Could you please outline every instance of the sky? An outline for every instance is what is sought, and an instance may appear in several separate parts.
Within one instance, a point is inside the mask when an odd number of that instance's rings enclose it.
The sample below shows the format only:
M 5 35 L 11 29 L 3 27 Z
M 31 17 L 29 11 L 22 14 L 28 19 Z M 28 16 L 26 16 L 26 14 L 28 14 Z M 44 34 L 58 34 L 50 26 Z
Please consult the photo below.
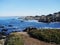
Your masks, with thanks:
M 29 16 L 42 15 L 46 15 L 52 13 L 50 14 L 60 11 L 60 0 L 0 0 L 0 17 L 3 16 Z

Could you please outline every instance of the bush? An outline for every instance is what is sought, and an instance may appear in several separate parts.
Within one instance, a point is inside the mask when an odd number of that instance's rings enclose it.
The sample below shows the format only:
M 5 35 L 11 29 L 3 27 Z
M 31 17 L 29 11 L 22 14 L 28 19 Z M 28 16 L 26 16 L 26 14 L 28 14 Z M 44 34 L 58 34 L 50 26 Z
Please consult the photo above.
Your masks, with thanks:
M 22 39 L 22 36 L 18 35 L 13 33 L 14 34 L 9 35 L 6 40 L 5 45 L 24 45 L 24 43 Z
M 59 44 L 60 44 L 60 30 L 58 29 L 42 29 L 38 30 L 34 30 L 28 31 L 28 34 L 33 37 L 43 41 L 49 42 L 53 42 Z

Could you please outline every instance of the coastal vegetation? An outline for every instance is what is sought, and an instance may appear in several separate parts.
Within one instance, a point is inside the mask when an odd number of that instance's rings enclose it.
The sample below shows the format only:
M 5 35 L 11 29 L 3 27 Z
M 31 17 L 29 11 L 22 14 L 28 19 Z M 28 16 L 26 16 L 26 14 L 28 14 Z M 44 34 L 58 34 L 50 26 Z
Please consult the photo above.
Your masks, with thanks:
M 6 40 L 5 45 L 24 45 L 24 43 L 21 35 L 15 34 L 17 33 L 13 33 L 9 35 Z
M 34 38 L 29 36 L 27 32 L 14 32 L 16 33 L 12 33 L 7 37 L 4 45 L 38 45 L 36 44 L 41 45 L 56 45 L 54 44 L 49 43 L 39 40 L 38 40 Z
M 33 28 L 30 32 L 29 30 L 28 33 L 30 36 L 35 38 L 46 42 L 53 43 L 60 44 L 60 29 L 45 29 L 33 30 Z

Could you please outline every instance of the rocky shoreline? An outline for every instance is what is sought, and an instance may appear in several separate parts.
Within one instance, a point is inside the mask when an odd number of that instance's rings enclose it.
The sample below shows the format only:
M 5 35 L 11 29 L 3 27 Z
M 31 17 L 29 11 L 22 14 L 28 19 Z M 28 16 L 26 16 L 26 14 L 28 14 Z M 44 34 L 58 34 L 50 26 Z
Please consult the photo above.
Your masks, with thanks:
M 60 12 L 56 12 L 56 13 L 45 15 L 38 16 L 40 15 L 32 16 L 27 16 L 21 19 L 28 20 L 38 20 L 38 22 L 43 22 L 47 23 L 54 22 L 60 22 Z M 19 17 L 18 19 L 20 19 Z

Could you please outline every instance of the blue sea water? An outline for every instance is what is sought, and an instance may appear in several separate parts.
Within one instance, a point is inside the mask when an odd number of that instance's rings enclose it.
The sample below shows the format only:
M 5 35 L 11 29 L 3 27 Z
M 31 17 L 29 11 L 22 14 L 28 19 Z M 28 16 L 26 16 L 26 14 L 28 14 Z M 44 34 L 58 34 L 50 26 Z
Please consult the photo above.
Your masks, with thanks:
M 60 28 L 60 22 L 55 22 L 47 23 L 39 22 L 36 20 L 23 20 L 22 18 L 22 20 L 14 18 L 0 18 L 0 26 L 2 25 L 7 29 L 9 30 L 5 33 L 9 33 L 15 31 L 22 31 L 26 28 L 29 27 L 42 28 Z M 12 25 L 12 27 L 7 26 L 9 25 Z M 0 31 L 2 30 L 0 27 Z

